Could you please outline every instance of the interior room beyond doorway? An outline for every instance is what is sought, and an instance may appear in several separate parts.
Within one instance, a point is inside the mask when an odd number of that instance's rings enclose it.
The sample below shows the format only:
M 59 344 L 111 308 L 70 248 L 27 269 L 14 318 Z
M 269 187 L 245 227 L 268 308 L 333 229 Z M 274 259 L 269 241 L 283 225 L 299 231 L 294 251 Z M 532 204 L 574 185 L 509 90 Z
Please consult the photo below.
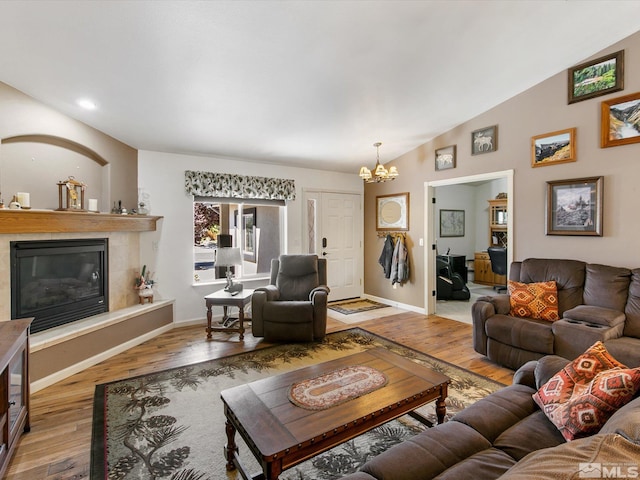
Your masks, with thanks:
M 426 256 L 428 312 L 467 323 L 471 323 L 471 305 L 477 296 L 494 293 L 493 287 L 499 284 L 506 284 L 506 277 L 493 274 L 487 250 L 490 245 L 501 245 L 507 248 L 507 264 L 512 256 L 512 240 L 513 222 L 509 200 L 513 195 L 513 171 L 506 171 L 427 183 L 427 200 L 436 199 L 427 209 L 426 235 L 436 247 L 431 256 Z M 446 263 L 450 264 L 447 272 L 454 276 L 455 288 L 459 290 L 461 282 L 467 292 L 445 292 L 442 277 L 438 279 L 438 266 Z M 496 203 L 501 205 L 500 216 L 495 208 Z M 442 287 L 438 293 L 438 280 Z M 434 290 L 438 295 L 431 295 Z

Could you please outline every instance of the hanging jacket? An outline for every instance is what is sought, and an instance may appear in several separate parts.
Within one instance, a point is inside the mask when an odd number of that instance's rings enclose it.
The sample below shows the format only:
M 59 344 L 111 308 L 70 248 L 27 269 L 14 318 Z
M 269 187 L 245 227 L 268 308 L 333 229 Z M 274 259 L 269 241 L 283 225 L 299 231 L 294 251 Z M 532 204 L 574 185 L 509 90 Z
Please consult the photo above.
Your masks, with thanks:
M 394 243 L 392 235 L 387 235 L 385 241 L 381 254 L 378 261 L 383 269 L 385 278 L 390 278 L 391 274 L 392 267 L 392 263 L 394 248 Z
M 391 272 L 391 276 L 392 285 L 396 283 L 402 284 L 409 279 L 409 270 L 408 253 L 402 236 L 399 236 L 394 249 L 392 257 Z

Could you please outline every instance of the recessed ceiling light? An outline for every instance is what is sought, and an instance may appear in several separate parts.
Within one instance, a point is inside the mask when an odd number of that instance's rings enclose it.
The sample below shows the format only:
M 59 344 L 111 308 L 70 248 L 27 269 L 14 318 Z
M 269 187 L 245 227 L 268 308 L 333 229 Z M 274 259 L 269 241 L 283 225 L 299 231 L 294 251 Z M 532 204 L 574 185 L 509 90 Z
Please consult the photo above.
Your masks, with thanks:
M 77 102 L 78 105 L 83 108 L 89 110 L 94 110 L 97 108 L 96 104 L 92 100 L 86 99 L 79 99 Z

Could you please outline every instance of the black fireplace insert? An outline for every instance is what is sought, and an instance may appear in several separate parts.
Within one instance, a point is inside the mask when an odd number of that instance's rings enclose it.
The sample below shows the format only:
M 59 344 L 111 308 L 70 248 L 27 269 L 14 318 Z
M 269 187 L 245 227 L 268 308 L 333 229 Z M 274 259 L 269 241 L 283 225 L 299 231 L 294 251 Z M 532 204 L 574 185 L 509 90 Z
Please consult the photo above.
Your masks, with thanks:
M 11 266 L 11 310 L 12 318 L 35 317 L 30 330 L 34 333 L 108 311 L 108 239 L 80 239 L 75 240 L 21 241 L 10 242 Z

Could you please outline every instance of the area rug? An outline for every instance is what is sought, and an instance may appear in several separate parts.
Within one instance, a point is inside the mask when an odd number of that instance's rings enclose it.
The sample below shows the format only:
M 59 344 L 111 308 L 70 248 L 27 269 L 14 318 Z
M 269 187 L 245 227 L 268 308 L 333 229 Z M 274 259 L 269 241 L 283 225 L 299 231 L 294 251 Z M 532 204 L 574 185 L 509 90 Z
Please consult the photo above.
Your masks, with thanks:
M 365 299 L 357 299 L 353 300 L 350 300 L 332 303 L 328 304 L 328 308 L 342 314 L 347 315 L 388 307 L 388 305 Z
M 451 377 L 447 407 L 448 418 L 477 400 L 500 388 L 501 384 L 358 328 L 327 335 L 322 342 L 280 345 L 119 381 L 98 385 L 95 390 L 91 455 L 91 480 L 153 480 L 157 479 L 188 480 L 241 479 L 239 472 L 226 472 L 223 448 L 226 441 L 223 408 L 219 392 L 233 386 L 378 347 L 383 347 Z M 406 415 L 287 470 L 281 475 L 280 479 L 293 480 L 311 479 L 315 480 L 336 479 L 354 471 L 370 458 L 428 427 Z M 260 467 L 240 437 L 236 435 L 242 462 L 251 472 L 260 473 Z M 429 404 L 420 409 L 419 413 L 436 423 L 435 404 Z

